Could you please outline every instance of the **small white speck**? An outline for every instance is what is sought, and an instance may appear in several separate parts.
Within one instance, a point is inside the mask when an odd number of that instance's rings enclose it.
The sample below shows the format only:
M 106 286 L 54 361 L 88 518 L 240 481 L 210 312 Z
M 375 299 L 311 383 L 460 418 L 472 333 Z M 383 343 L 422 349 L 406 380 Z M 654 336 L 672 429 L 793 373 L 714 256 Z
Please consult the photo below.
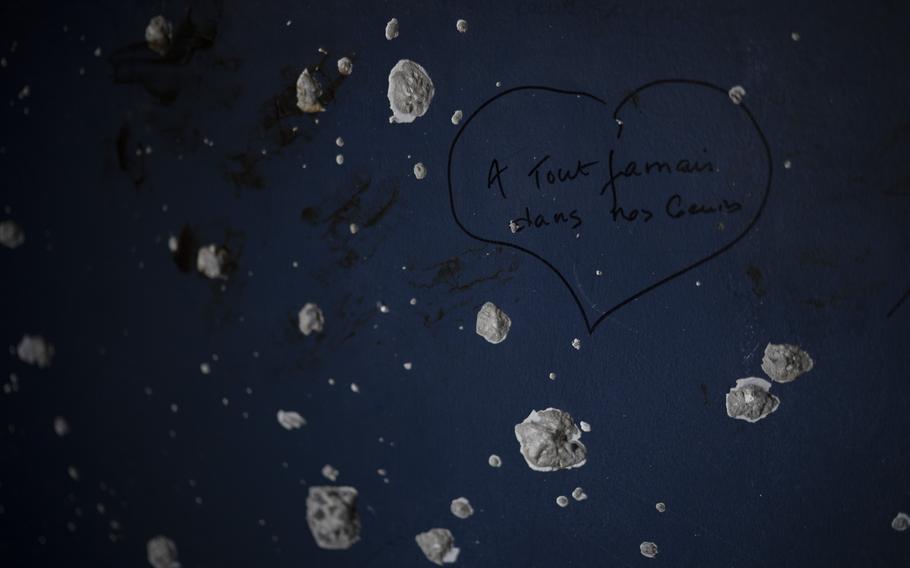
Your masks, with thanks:
M 406 370 L 411 370 L 412 368 L 412 363 L 410 362 L 407 362 L 403 363 L 403 368 Z
M 801 37 L 799 33 L 797 32 L 792 32 L 791 35 L 791 39 L 795 42 L 796 42 L 800 41 Z
M 349 228 L 349 230 L 352 235 L 356 234 L 359 230 L 359 226 L 355 223 L 350 223 Z
M 342 147 L 344 146 L 344 142 L 343 138 L 339 136 L 338 138 L 337 136 L 335 143 L 337 147 Z
M 590 424 L 584 421 L 580 421 L 579 425 L 581 430 L 586 433 L 591 431 L 591 427 Z
M 563 495 L 561 495 L 556 498 L 556 502 L 558 506 L 564 508 L 568 506 L 569 502 L 567 497 Z
M 360 391 L 359 386 L 355 383 L 351 383 L 350 387 L 351 391 L 355 393 L 359 393 Z
M 325 464 L 322 469 L 321 472 L 323 476 L 331 481 L 336 481 L 339 475 L 339 471 L 329 464 Z
M 409 302 L 410 305 L 413 306 L 417 305 L 417 301 L 418 302 L 416 298 L 411 298 Z
M 662 513 L 666 511 L 666 506 L 663 502 L 659 502 L 655 504 L 655 507 L 658 512 Z
M 575 337 L 572 341 L 571 345 L 574 349 L 579 350 L 581 349 L 581 340 Z
M 582 501 L 587 499 L 588 497 L 587 495 L 581 487 L 576 487 L 572 493 L 572 497 L 577 501 Z
M 101 57 L 102 53 L 102 50 L 100 46 L 98 48 L 97 46 L 93 53 L 95 57 Z
M 177 413 L 179 408 L 177 404 L 176 403 L 172 403 L 170 406 L 170 409 L 172 413 Z
M 599 269 L 595 270 L 595 275 L 598 276 L 602 276 L 603 274 L 604 273 L 600 270 Z
M 344 163 L 344 156 L 341 154 L 337 154 L 335 159 L 336 163 L 336 164 L 341 165 Z
M 558 375 L 554 372 L 550 372 L 548 376 L 549 379 L 552 380 L 556 380 L 557 376 Z
M 492 467 L 497 468 L 501 467 L 502 463 L 501 458 L 495 454 L 491 454 L 488 459 L 488 464 Z
M 784 168 L 787 169 L 791 169 L 792 165 L 791 161 L 789 159 L 784 161 Z

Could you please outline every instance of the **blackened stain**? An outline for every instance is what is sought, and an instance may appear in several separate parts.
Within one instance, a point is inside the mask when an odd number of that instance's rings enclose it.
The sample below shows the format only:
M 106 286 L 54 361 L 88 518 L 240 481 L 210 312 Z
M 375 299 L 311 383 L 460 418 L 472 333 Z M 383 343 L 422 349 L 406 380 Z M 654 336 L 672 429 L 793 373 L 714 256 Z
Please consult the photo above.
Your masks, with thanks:
M 838 300 L 835 296 L 830 296 L 828 297 L 816 297 L 806 298 L 801 301 L 802 304 L 811 306 L 817 309 L 823 309 L 828 307 L 832 307 L 837 304 Z
M 121 171 L 127 174 L 133 184 L 138 188 L 142 186 L 146 178 L 146 169 L 144 155 L 141 145 L 133 141 L 131 135 L 131 129 L 128 122 L 123 122 L 118 130 L 116 141 L 116 149 L 118 165 Z
M 245 231 L 234 229 L 229 227 L 224 230 L 223 246 L 228 253 L 228 260 L 226 264 L 226 273 L 230 274 L 238 269 L 245 247 L 246 235 Z
M 350 232 L 350 224 L 356 224 L 363 230 L 376 227 L 388 216 L 400 199 L 399 180 L 387 179 L 376 183 L 368 176 L 356 176 L 342 200 L 338 201 L 335 194 L 317 205 L 308 205 L 301 210 L 301 220 L 311 226 L 326 225 L 325 236 L 333 250 L 340 250 L 341 254 L 338 263 L 342 268 L 349 268 L 355 265 L 362 256 L 349 246 L 353 236 Z M 361 232 L 357 238 L 357 243 L 366 240 Z
M 165 55 L 160 55 L 151 50 L 145 42 L 137 42 L 118 49 L 111 54 L 109 61 L 113 69 L 113 80 L 115 84 L 139 84 L 162 105 L 169 105 L 176 101 L 185 83 L 191 80 L 186 72 L 180 72 L 190 63 L 197 52 L 209 49 L 213 46 L 217 33 L 217 19 L 220 14 L 194 17 L 193 8 L 187 8 L 183 19 L 177 26 L 171 47 Z M 214 12 L 221 12 L 216 7 Z
M 888 151 L 896 147 L 907 143 L 910 139 L 910 123 L 903 122 L 905 123 L 900 123 L 895 126 L 881 145 L 881 151 Z
M 831 268 L 835 268 L 838 266 L 837 261 L 821 252 L 816 250 L 810 250 L 808 251 L 804 251 L 800 253 L 800 263 L 804 265 L 811 265 L 822 266 Z
M 301 219 L 308 224 L 317 224 L 319 219 L 319 214 L 318 210 L 314 207 L 305 207 L 301 212 Z
M 907 197 L 910 196 L 910 177 L 901 177 L 880 192 L 884 195 L 891 196 Z
M 235 187 L 262 190 L 265 186 L 265 181 L 263 176 L 258 169 L 258 165 L 265 158 L 260 154 L 251 152 L 243 153 L 230 154 L 226 156 L 227 164 L 222 164 L 222 169 L 224 177 L 232 183 Z
M 699 386 L 703 397 L 705 407 L 709 404 L 708 389 L 707 385 L 703 383 L 702 382 Z
M 196 256 L 199 246 L 198 241 L 192 229 L 189 225 L 184 225 L 181 229 L 177 241 L 177 249 L 173 254 L 173 259 L 178 268 L 182 272 L 191 272 L 195 267 Z
M 443 319 L 445 315 L 445 311 L 439 307 L 433 315 L 429 314 L 423 314 L 423 325 L 426 327 L 430 327 Z
M 759 298 L 763 297 L 766 293 L 766 289 L 764 285 L 764 277 L 760 269 L 755 266 L 751 265 L 747 267 L 746 272 L 752 283 L 752 290 L 755 296 Z
M 363 223 L 363 227 L 371 227 L 379 223 L 387 214 L 397 202 L 399 198 L 399 190 L 396 188 L 392 188 L 386 199 L 378 204 L 378 208 L 373 212 L 369 216 Z
M 493 264 L 496 268 L 490 271 L 481 260 L 490 260 L 491 255 L 486 255 L 486 248 L 471 248 L 461 254 L 443 260 L 430 266 L 422 271 L 433 273 L 430 282 L 411 282 L 416 288 L 429 289 L 441 286 L 446 288 L 448 292 L 462 292 L 467 291 L 480 284 L 492 281 L 508 281 L 519 266 L 517 255 L 512 255 L 507 265 L 503 266 L 494 259 Z M 494 252 L 497 257 L 504 252 L 501 247 L 497 247 Z

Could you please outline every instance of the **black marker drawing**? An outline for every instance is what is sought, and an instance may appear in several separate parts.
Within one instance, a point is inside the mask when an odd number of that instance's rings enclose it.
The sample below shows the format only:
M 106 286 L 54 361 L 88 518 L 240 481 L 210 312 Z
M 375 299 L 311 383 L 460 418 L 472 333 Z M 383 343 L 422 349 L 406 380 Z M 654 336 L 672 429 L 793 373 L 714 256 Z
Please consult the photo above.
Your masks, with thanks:
M 746 104 L 734 105 L 723 88 L 705 81 L 667 78 L 642 85 L 624 97 L 606 119 L 598 123 L 597 109 L 610 109 L 608 103 L 595 95 L 543 86 L 521 86 L 502 92 L 483 103 L 463 122 L 449 149 L 447 176 L 451 214 L 461 230 L 478 241 L 513 248 L 540 260 L 563 282 L 578 307 L 589 333 L 616 311 L 678 277 L 730 250 L 755 226 L 766 205 L 771 186 L 773 163 L 768 141 Z M 591 268 L 598 262 L 612 263 L 614 279 L 594 281 L 619 284 L 591 300 L 587 285 L 583 304 L 577 274 L 574 286 L 565 276 L 576 269 L 571 240 L 582 237 L 604 244 L 596 260 L 584 259 Z M 677 125 L 693 119 L 685 108 L 677 109 L 675 98 L 697 101 L 700 112 L 710 109 L 727 121 L 719 126 L 704 123 L 703 132 Z M 679 135 L 661 137 L 656 131 L 664 120 L 672 127 L 690 133 L 691 145 Z M 645 93 L 657 105 L 649 115 L 638 107 Z M 543 136 L 559 127 L 560 144 L 554 149 Z M 645 260 L 625 257 L 642 245 L 649 254 Z M 652 152 L 632 159 L 619 157 L 620 151 Z M 536 110 L 523 123 L 514 117 L 525 108 Z M 638 262 L 657 262 L 646 278 Z M 698 145 L 718 131 L 722 141 Z M 562 132 L 574 126 L 579 130 L 576 137 Z M 765 166 L 744 163 L 749 159 L 767 162 Z M 555 112 L 539 112 L 549 103 Z M 584 118 L 571 122 L 572 112 Z

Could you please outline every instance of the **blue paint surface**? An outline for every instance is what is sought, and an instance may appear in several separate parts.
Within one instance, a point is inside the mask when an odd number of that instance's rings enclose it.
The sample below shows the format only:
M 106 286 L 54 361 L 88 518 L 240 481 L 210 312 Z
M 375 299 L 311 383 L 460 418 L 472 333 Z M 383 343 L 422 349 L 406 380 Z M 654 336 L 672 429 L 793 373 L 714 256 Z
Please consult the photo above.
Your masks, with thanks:
M 5 355 L 0 382 L 16 374 L 20 391 L 0 397 L 0 563 L 4 566 L 144 566 L 146 540 L 159 533 L 176 540 L 183 566 L 428 566 L 412 537 L 434 526 L 453 530 L 463 566 L 897 566 L 910 563 L 910 536 L 889 526 L 897 511 L 910 511 L 910 395 L 907 390 L 909 304 L 897 305 L 910 284 L 908 100 L 906 7 L 884 3 L 717 3 L 461 2 L 457 4 L 237 2 L 196 3 L 197 50 L 165 65 L 141 45 L 144 26 L 158 12 L 181 21 L 185 5 L 178 2 L 33 3 L 0 8 L 3 92 L 0 206 L 26 230 L 25 246 L 0 250 L 1 342 L 14 346 L 23 333 L 42 333 L 57 347 L 53 367 L 42 371 Z M 773 176 L 767 203 L 753 228 L 730 249 L 615 310 L 590 335 L 578 307 L 598 317 L 598 298 L 575 299 L 557 273 L 529 254 L 470 238 L 453 219 L 446 180 L 455 108 L 469 116 L 486 101 L 513 86 L 540 85 L 593 94 L 611 104 L 602 117 L 569 107 L 541 120 L 551 128 L 575 126 L 548 138 L 566 156 L 614 147 L 613 105 L 646 82 L 681 77 L 747 89 L 746 105 L 768 140 Z M 583 284 L 598 285 L 595 268 L 629 289 L 645 287 L 687 247 L 701 254 L 717 245 L 717 228 L 623 230 L 622 246 L 602 235 L 613 226 L 607 207 L 579 230 L 540 242 L 551 259 L 574 260 Z M 737 107 L 698 97 L 647 135 L 631 139 L 624 161 L 707 143 L 735 179 L 758 180 L 768 165 L 734 146 L 742 130 L 728 130 Z M 551 474 L 530 471 L 519 454 L 512 428 L 532 410 L 553 406 L 589 423 L 587 465 Z M 761 352 L 768 341 L 800 344 L 814 357 L 814 371 L 772 391 L 782 399 L 777 413 L 754 425 L 726 417 L 723 396 L 739 377 L 761 376 Z M 361 493 L 362 540 L 348 551 L 320 551 L 305 526 L 305 496 L 327 462 Z M 320 63 L 319 46 L 327 49 L 326 68 L 348 54 L 355 66 L 318 119 L 291 113 L 276 120 L 302 68 Z M 402 57 L 424 65 L 437 87 L 429 112 L 411 125 L 388 124 L 387 72 Z M 237 263 L 225 286 L 177 269 L 166 243 L 186 225 L 200 244 L 226 243 Z M 514 321 L 507 341 L 491 346 L 473 332 L 475 312 L 486 301 L 496 302 Z M 296 328 L 296 313 L 306 301 L 322 305 L 327 319 L 323 335 L 304 338 Z M 598 209 L 604 172 L 588 189 L 547 195 L 553 204 Z M 635 112 L 650 124 L 679 99 L 643 96 Z M 480 200 L 473 213 L 508 243 L 507 220 Z M 289 433 L 276 423 L 277 409 L 298 410 L 309 424 Z M 533 104 L 514 103 L 489 138 L 508 140 L 509 112 L 519 121 Z M 463 521 L 449 514 L 449 502 L 460 495 L 470 499 L 476 515 Z M 559 509 L 554 499 L 581 485 L 590 498 Z M 59 439 L 51 427 L 55 416 L 66 416 L 73 432 Z M 401 22 L 401 36 L 389 43 L 382 32 L 391 16 Z M 655 541 L 661 551 L 653 561 L 639 555 L 641 541 Z M 455 174 L 486 176 L 489 152 L 472 161 L 480 170 Z M 532 154 L 530 134 L 508 143 Z M 411 174 L 417 160 L 429 168 L 424 181 Z M 492 452 L 503 457 L 502 469 L 486 465 Z M 468 34 L 455 32 L 457 18 L 469 21 Z

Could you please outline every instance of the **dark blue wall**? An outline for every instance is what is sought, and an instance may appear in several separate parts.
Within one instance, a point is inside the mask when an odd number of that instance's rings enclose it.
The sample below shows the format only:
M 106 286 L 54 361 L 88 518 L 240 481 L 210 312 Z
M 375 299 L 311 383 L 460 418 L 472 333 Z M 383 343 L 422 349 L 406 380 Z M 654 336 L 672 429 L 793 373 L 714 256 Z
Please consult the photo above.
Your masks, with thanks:
M 142 45 L 144 25 L 158 12 L 180 21 L 183 2 L 8 2 L 0 10 L 2 110 L 0 206 L 27 231 L 24 247 L 0 250 L 0 343 L 14 345 L 24 333 L 42 333 L 56 345 L 55 364 L 45 371 L 2 357 L 0 381 L 17 374 L 20 391 L 0 397 L 0 561 L 3 566 L 144 566 L 146 539 L 161 532 L 176 540 L 184 566 L 428 566 L 412 538 L 429 527 L 449 527 L 462 551 L 459 566 L 896 566 L 910 564 L 910 536 L 889 527 L 897 511 L 910 511 L 909 305 L 897 305 L 910 285 L 910 122 L 907 9 L 901 2 L 419 2 L 224 2 L 195 4 L 199 42 L 180 59 L 164 64 Z M 553 151 L 572 159 L 618 147 L 612 108 L 642 84 L 666 78 L 696 79 L 723 89 L 641 96 L 622 111 L 651 129 L 624 132 L 624 162 L 710 146 L 721 170 L 714 192 L 727 187 L 756 213 L 771 166 L 770 190 L 754 225 L 732 214 L 726 222 L 744 235 L 722 253 L 611 312 L 590 335 L 579 307 L 594 320 L 621 300 L 726 245 L 703 225 L 618 228 L 600 194 L 551 195 L 553 207 L 587 207 L 582 239 L 566 231 L 540 241 L 559 271 L 516 249 L 473 239 L 453 219 L 447 173 L 455 108 L 469 115 L 490 98 L 517 86 L 542 85 L 594 95 L 605 102 L 600 114 L 571 103 L 548 112 L 509 97 L 496 126 L 474 133 L 477 153 L 452 175 L 485 177 L 490 153 Z M 570 472 L 536 473 L 524 464 L 511 428 L 531 411 L 551 405 L 591 423 L 588 464 Z M 755 425 L 727 418 L 723 396 L 738 378 L 761 375 L 761 352 L 768 341 L 798 343 L 814 356 L 816 368 L 792 384 L 775 386 L 779 411 Z M 305 525 L 305 494 L 328 462 L 359 490 L 364 539 L 346 552 L 319 550 Z M 319 47 L 355 63 L 318 120 L 291 113 L 276 120 L 302 68 L 320 63 Z M 426 67 L 437 88 L 429 113 L 410 125 L 389 125 L 386 75 L 401 57 Z M 166 241 L 184 227 L 201 243 L 226 243 L 237 261 L 224 287 L 175 266 Z M 487 300 L 501 306 L 514 320 L 508 340 L 494 347 L 473 333 L 475 311 Z M 462 214 L 512 243 L 484 188 L 469 198 Z M 326 310 L 326 333 L 305 339 L 296 329 L 296 310 L 311 300 Z M 573 297 L 560 275 L 573 285 L 603 266 L 609 272 L 602 298 Z M 747 89 L 745 103 L 767 140 L 765 146 L 722 91 L 738 83 Z M 301 412 L 309 425 L 288 433 L 274 419 L 278 408 Z M 451 516 L 448 502 L 465 495 L 478 512 L 466 521 Z M 560 510 L 554 499 L 582 485 L 590 498 Z M 384 23 L 394 15 L 401 23 L 401 37 L 385 41 Z M 68 419 L 73 433 L 58 439 L 51 425 L 58 414 Z M 660 546 L 656 560 L 643 559 L 637 546 L 646 539 Z M 343 167 L 335 164 L 337 136 L 345 139 Z M 419 182 L 410 171 L 419 159 L 430 173 Z M 490 453 L 502 455 L 501 470 L 486 465 Z M 467 35 L 454 31 L 458 17 L 470 22 Z

